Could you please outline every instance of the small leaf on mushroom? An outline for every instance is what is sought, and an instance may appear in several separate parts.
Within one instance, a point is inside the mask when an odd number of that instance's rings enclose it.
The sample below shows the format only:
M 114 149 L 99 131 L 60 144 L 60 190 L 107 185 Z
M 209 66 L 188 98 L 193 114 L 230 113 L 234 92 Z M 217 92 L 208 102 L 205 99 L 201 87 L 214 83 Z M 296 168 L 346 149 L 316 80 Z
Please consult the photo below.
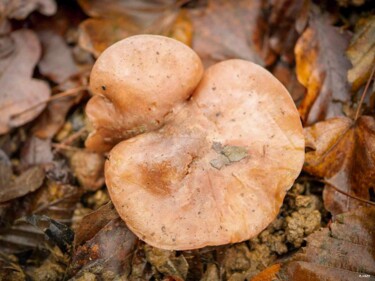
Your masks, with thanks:
M 85 144 L 90 148 L 97 150 L 108 150 L 118 143 L 110 152 L 105 167 L 106 183 L 113 203 L 120 216 L 137 236 L 152 246 L 170 250 L 184 250 L 244 241 L 260 233 L 277 215 L 285 194 L 301 171 L 304 159 L 304 139 L 299 114 L 289 93 L 275 77 L 260 66 L 244 60 L 228 60 L 214 65 L 205 71 L 202 78 L 202 65 L 197 55 L 189 48 L 174 40 L 155 35 L 142 35 L 128 38 L 107 49 L 98 59 L 91 74 L 91 88 L 95 95 L 89 103 L 86 110 L 95 130 Z M 105 84 L 108 89 L 104 92 L 100 87 Z

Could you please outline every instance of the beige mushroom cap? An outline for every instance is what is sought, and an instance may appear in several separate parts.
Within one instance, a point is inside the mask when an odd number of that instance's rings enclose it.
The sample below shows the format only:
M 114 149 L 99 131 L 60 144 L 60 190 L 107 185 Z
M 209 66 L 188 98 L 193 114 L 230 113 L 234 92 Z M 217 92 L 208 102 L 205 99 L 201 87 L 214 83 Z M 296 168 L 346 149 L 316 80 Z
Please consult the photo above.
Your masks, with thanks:
M 119 214 L 135 234 L 150 245 L 164 249 L 185 250 L 207 246 L 239 242 L 253 237 L 262 231 L 277 215 L 285 195 L 302 169 L 304 158 L 304 137 L 298 112 L 288 92 L 274 76 L 258 65 L 242 60 L 229 60 L 217 64 L 208 69 L 190 101 L 186 105 L 175 112 L 168 123 L 160 129 L 134 137 L 120 143 L 112 149 L 105 167 L 106 181 L 111 198 Z
M 159 128 L 174 108 L 188 99 L 202 77 L 203 67 L 200 59 L 195 52 L 185 45 L 171 38 L 153 35 L 138 35 L 126 39 L 114 44 L 103 52 L 96 62 L 91 73 L 90 88 L 94 96 L 89 102 L 86 108 L 86 113 L 94 128 L 86 142 L 88 148 L 95 151 L 107 151 L 120 141 L 144 132 Z

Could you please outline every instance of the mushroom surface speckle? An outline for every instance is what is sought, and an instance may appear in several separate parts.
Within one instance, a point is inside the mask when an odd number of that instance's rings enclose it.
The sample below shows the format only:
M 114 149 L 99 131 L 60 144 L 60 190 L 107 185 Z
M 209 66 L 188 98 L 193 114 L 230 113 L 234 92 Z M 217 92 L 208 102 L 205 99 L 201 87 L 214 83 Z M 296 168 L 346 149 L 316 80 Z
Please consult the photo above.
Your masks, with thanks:
M 118 212 L 132 231 L 143 240 L 153 246 L 165 249 L 186 250 L 208 246 L 239 242 L 253 237 L 263 230 L 277 215 L 286 192 L 291 186 L 301 170 L 304 159 L 304 139 L 299 115 L 289 93 L 276 78 L 266 70 L 256 64 L 242 60 L 229 60 L 217 64 L 206 70 L 201 80 L 189 100 L 181 103 L 160 126 L 119 143 L 111 151 L 105 167 L 106 181 L 111 198 Z M 107 92 L 113 86 L 106 82 Z M 94 85 L 103 85 L 95 80 Z M 148 35 L 150 40 L 155 36 Z

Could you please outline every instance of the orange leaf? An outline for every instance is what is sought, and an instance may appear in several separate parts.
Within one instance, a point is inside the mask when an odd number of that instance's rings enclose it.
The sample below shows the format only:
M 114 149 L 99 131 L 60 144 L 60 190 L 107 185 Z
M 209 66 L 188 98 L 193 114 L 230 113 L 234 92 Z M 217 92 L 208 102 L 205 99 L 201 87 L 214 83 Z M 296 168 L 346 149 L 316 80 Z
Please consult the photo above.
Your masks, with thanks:
M 339 117 L 320 122 L 311 127 L 305 128 L 306 147 L 313 149 L 306 153 L 304 170 L 316 176 L 325 178 L 328 183 L 351 195 L 369 200 L 371 189 L 374 190 L 375 174 L 375 118 L 368 116 L 361 116 L 356 122 L 346 117 Z M 360 202 L 345 195 L 341 194 L 330 188 L 326 188 L 324 192 L 325 205 L 328 210 L 335 214 L 356 208 Z
M 350 66 L 349 62 L 343 54 L 348 44 L 348 36 L 340 32 L 338 28 L 334 27 L 329 23 L 328 19 L 321 15 L 312 14 L 309 26 L 298 40 L 295 49 L 297 78 L 307 89 L 307 93 L 299 108 L 300 113 L 305 123 L 309 125 L 326 119 L 331 117 L 343 115 L 342 108 L 342 103 L 348 102 L 350 99 L 349 87 L 346 78 L 346 73 Z
M 278 280 L 286 280 L 290 281 L 307 280 L 314 281 L 325 280 L 329 281 L 339 280 L 344 281 L 365 279 L 366 280 L 372 280 L 375 276 L 375 240 L 374 232 L 375 208 L 361 208 L 354 211 L 337 216 L 336 220 L 330 227 L 314 233 L 307 238 L 307 245 L 302 252 L 294 256 L 291 261 L 282 266 L 278 276 Z

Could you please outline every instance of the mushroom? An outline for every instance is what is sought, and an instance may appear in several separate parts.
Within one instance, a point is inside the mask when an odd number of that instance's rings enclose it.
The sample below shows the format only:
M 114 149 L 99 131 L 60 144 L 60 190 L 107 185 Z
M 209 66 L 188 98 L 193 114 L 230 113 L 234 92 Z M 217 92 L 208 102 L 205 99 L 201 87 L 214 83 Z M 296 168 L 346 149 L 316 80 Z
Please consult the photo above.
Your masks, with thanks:
M 116 143 L 122 140 L 161 127 L 171 112 L 188 98 L 202 77 L 203 67 L 200 59 L 196 53 L 184 44 L 166 37 L 153 35 L 138 35 L 119 42 L 106 49 L 97 60 L 92 70 L 90 78 L 90 88 L 94 96 L 89 102 L 86 109 L 86 114 L 92 122 L 94 129 L 86 141 L 86 147 L 97 152 L 109 151 Z
M 178 69 L 185 74 L 174 73 L 188 89 L 173 100 L 180 106 L 168 104 L 172 111 L 160 126 L 151 127 L 147 132 L 120 142 L 110 152 L 105 167 L 106 183 L 113 203 L 120 216 L 137 236 L 152 246 L 172 250 L 185 250 L 243 241 L 253 237 L 262 231 L 277 215 L 286 192 L 300 173 L 304 159 L 304 137 L 298 112 L 288 92 L 278 80 L 264 68 L 245 60 L 229 60 L 216 64 L 207 70 L 188 101 L 184 101 L 182 96 L 186 99 L 194 84 L 200 78 L 201 68 L 194 55 L 187 57 L 197 73 L 187 72 L 188 64 Z M 149 35 L 127 39 L 118 44 L 128 46 L 132 41 L 144 46 L 152 42 L 161 42 L 161 37 Z M 142 54 L 152 63 L 156 61 L 155 49 L 144 47 Z M 92 75 L 92 84 L 95 88 L 104 83 L 103 77 L 97 75 L 97 66 Z M 111 94 L 112 100 L 127 100 L 127 90 Z M 113 61 L 117 48 L 111 48 L 104 55 Z M 178 42 L 164 39 L 170 50 L 179 49 L 172 46 Z M 132 114 L 149 114 L 143 109 L 132 109 Z M 105 84 L 108 89 L 114 87 L 108 79 Z M 163 98 L 154 97 L 155 102 L 163 103 Z M 94 103 L 90 103 L 87 109 L 93 111 Z M 128 113 L 117 111 L 121 118 Z M 151 83 L 146 73 L 145 83 Z M 120 88 L 120 81 L 116 81 L 116 89 Z M 135 73 L 142 72 L 136 68 L 132 68 Z M 131 61 L 140 59 L 127 56 Z M 125 85 L 139 82 L 126 81 Z M 139 119 L 143 116 L 133 116 L 132 119 Z M 131 99 L 137 94 L 131 91 Z M 101 66 L 106 61 L 99 59 Z M 163 78 L 154 77 L 158 82 Z M 122 62 L 127 66 L 131 62 Z M 157 75 L 164 75 L 164 70 Z

